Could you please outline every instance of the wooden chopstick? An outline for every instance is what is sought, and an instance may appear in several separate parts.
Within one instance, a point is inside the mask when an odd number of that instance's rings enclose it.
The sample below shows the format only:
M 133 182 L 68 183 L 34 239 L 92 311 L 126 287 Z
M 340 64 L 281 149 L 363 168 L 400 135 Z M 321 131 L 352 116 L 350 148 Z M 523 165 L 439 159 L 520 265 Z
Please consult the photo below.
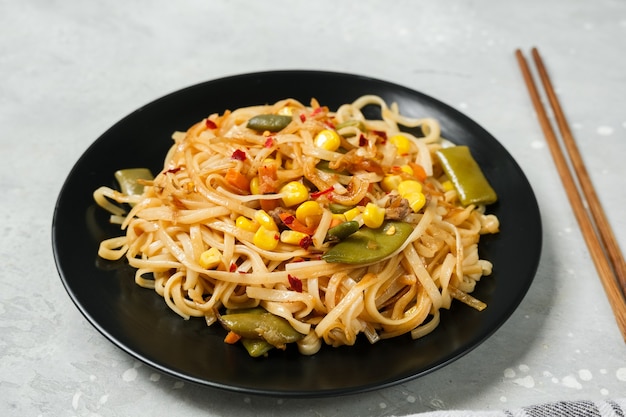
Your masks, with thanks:
M 588 204 L 599 234 L 614 269 L 619 284 L 624 292 L 626 289 L 626 263 L 611 227 L 596 192 L 581 156 L 559 101 L 553 87 L 542 59 L 537 48 L 533 48 L 531 52 L 556 120 L 560 131 L 562 139 L 579 182 Z
M 571 205 L 614 314 L 619 329 L 626 342 L 626 268 L 623 257 L 609 223 L 605 215 L 576 145 L 572 134 L 547 72 L 537 48 L 532 48 L 532 55 L 552 108 L 573 168 L 576 173 L 582 192 L 578 188 L 540 97 L 531 72 L 522 51 L 518 49 L 515 53 L 540 124 Z M 586 211 L 583 192 L 590 212 Z

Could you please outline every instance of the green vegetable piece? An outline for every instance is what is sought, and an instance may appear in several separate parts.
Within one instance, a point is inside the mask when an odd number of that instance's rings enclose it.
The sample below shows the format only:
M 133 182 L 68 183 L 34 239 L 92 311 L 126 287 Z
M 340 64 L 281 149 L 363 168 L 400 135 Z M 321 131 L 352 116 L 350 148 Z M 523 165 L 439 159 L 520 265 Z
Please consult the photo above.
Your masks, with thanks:
M 337 131 L 342 129 L 346 127 L 351 127 L 353 126 L 358 128 L 359 130 L 363 131 L 367 130 L 363 122 L 359 120 L 357 120 L 351 119 L 353 120 L 348 120 L 344 122 L 337 125 L 336 128 Z
M 322 255 L 322 259 L 330 263 L 365 264 L 376 262 L 381 260 L 390 255 L 401 247 L 413 230 L 413 226 L 411 224 L 399 221 L 392 221 L 386 220 L 382 226 L 376 229 L 371 229 L 367 227 L 363 227 L 359 230 L 345 239 L 338 243 Z
M 356 221 L 347 221 L 328 229 L 325 241 L 333 241 L 337 242 L 345 239 L 359 230 L 359 223 Z
M 229 330 L 239 335 L 244 339 L 262 339 L 276 347 L 283 347 L 288 343 L 293 343 L 305 337 L 291 326 L 287 320 L 268 312 L 248 312 L 246 313 L 237 313 L 222 315 L 220 319 L 221 323 Z
M 261 307 L 253 307 L 249 308 L 237 308 L 227 309 L 225 314 L 227 315 L 234 314 L 251 313 L 249 314 L 259 314 L 268 313 L 268 311 Z
M 328 207 L 331 212 L 335 214 L 341 214 L 355 207 L 353 206 L 347 206 L 342 204 L 336 203 L 329 203 Z
M 128 169 L 122 169 L 115 172 L 114 175 L 120 187 L 121 192 L 127 195 L 142 195 L 144 190 L 144 185 L 139 183 L 138 180 L 151 180 L 154 178 L 150 170 L 146 168 L 130 168 Z
M 331 162 L 324 160 L 322 160 L 316 164 L 316 169 L 327 173 L 334 174 L 346 175 L 350 175 L 349 171 L 344 170 L 340 172 L 329 167 L 330 163 Z M 336 151 L 342 153 L 343 153 L 341 148 Z
M 292 121 L 292 117 L 287 115 L 263 114 L 252 117 L 248 122 L 247 127 L 256 131 L 264 131 L 277 132 L 283 129 Z
M 264 355 L 271 350 L 271 349 L 275 347 L 263 339 L 252 339 L 242 338 L 241 342 L 251 357 L 259 357 Z
M 497 195 L 485 177 L 480 167 L 472 156 L 467 146 L 456 146 L 442 149 L 436 152 L 437 157 L 442 165 L 444 171 L 458 192 L 461 203 L 465 206 L 472 204 L 491 204 L 497 201 Z

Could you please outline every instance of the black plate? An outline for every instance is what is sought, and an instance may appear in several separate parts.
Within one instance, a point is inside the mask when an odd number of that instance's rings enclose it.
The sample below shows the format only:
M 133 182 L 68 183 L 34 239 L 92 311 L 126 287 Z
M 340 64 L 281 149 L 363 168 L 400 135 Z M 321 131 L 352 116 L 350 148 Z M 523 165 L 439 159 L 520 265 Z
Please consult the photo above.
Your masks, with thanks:
M 532 282 L 538 265 L 541 248 L 541 221 L 535 196 L 525 176 L 510 154 L 486 131 L 463 114 L 432 98 L 407 88 L 380 80 L 347 74 L 311 71 L 278 71 L 240 75 L 211 81 L 172 93 L 137 110 L 113 126 L 92 144 L 73 167 L 59 195 L 52 224 L 52 241 L 57 267 L 65 288 L 80 311 L 106 338 L 137 359 L 166 373 L 188 381 L 239 392 L 298 397 L 335 395 L 367 391 L 407 381 L 442 367 L 472 350 L 502 325 L 518 306 Z M 468 144 L 499 196 L 499 202 L 488 209 L 501 220 L 501 234 L 483 237 L 480 246 L 481 255 L 495 264 L 492 276 L 483 278 L 474 294 L 489 305 L 485 311 L 477 312 L 457 302 L 441 316 L 441 324 L 433 333 L 418 341 L 402 337 L 371 345 L 364 339 L 352 347 L 334 348 L 325 347 L 316 355 L 309 357 L 300 356 L 294 351 L 274 352 L 266 359 L 251 359 L 241 347 L 223 343 L 224 331 L 219 326 L 207 327 L 202 319 L 183 320 L 169 309 L 157 293 L 136 286 L 132 269 L 122 262 L 112 263 L 98 259 L 97 246 L 102 239 L 121 234 L 117 228 L 108 224 L 108 216 L 92 202 L 92 191 L 100 185 L 112 183 L 114 170 L 130 167 L 147 167 L 159 172 L 174 130 L 183 130 L 210 114 L 249 105 L 269 103 L 291 96 L 307 104 L 313 96 L 332 109 L 364 94 L 377 94 L 389 103 L 397 102 L 403 114 L 416 117 L 432 116 L 441 122 L 443 136 L 459 144 Z

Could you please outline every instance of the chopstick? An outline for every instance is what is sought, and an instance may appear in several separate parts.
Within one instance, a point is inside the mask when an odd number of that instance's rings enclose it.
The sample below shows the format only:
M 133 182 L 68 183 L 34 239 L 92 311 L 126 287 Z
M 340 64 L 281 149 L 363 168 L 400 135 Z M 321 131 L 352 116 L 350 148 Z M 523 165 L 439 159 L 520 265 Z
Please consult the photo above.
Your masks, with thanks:
M 526 60 L 519 48 L 515 53 L 540 124 L 569 200 L 608 299 L 622 337 L 626 340 L 626 264 L 614 234 L 603 210 L 581 156 L 542 59 L 537 48 L 532 48 L 531 53 L 561 134 L 563 144 L 567 151 L 571 165 L 577 177 L 580 189 L 577 185 L 543 104 Z M 585 200 L 590 210 L 585 209 Z

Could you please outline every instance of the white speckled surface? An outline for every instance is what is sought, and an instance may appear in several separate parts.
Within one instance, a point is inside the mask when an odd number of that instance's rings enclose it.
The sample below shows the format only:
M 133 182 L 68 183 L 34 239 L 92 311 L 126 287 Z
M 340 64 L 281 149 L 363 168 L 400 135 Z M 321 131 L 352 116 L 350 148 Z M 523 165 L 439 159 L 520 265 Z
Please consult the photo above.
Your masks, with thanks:
M 498 409 L 566 399 L 601 400 L 626 396 L 626 346 L 620 335 L 539 128 L 513 54 L 516 47 L 540 46 L 621 247 L 626 247 L 626 195 L 623 191 L 626 147 L 626 3 L 620 0 L 434 1 L 211 1 L 200 0 L 99 2 L 0 0 L 0 219 L 0 416 L 49 416 L 206 415 L 271 416 L 397 415 L 442 409 Z M 50 244 L 51 219 L 56 197 L 70 168 L 90 143 L 120 118 L 157 97 L 197 82 L 244 72 L 296 68 L 351 72 L 388 80 L 427 93 L 463 111 L 497 137 L 524 169 L 537 195 L 545 227 L 543 257 L 533 286 L 512 318 L 480 347 L 447 367 L 412 382 L 361 395 L 311 400 L 253 397 L 186 384 L 141 365 L 102 337 L 80 314 L 64 290 L 56 272 Z

